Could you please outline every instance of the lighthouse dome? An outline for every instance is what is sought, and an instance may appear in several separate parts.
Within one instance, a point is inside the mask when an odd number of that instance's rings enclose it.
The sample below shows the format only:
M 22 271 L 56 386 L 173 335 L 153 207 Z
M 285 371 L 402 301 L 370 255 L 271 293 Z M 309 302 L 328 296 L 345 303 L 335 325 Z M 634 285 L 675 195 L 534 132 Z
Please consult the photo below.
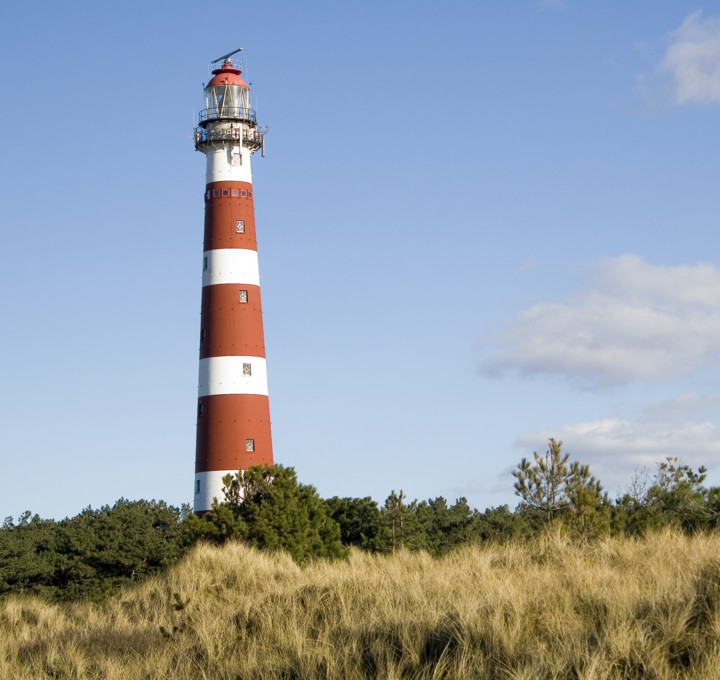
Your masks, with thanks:
M 214 76 L 206 86 L 206 89 L 221 85 L 240 86 L 238 87 L 248 88 L 248 85 L 240 75 L 243 72 L 239 69 L 235 68 L 230 64 L 226 63 L 219 69 L 212 70 Z

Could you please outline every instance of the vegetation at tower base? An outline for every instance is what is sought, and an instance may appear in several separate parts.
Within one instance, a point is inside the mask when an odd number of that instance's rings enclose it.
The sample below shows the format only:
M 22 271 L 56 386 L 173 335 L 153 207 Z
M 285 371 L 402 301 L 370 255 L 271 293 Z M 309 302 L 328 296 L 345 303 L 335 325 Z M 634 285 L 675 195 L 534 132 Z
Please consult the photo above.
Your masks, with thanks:
M 720 659 L 720 535 L 707 533 L 651 532 L 645 537 L 605 537 L 589 543 L 575 541 L 555 524 L 528 540 L 464 546 L 439 559 L 402 549 L 388 555 L 352 549 L 346 560 L 312 560 L 300 567 L 286 553 L 261 551 L 237 543 L 196 545 L 181 563 L 103 602 L 50 603 L 31 596 L 0 600 L 0 677 L 16 680 L 147 680 L 151 678 L 289 680 L 382 680 L 406 678 L 439 680 L 537 678 L 601 680 L 716 680 Z
M 158 501 L 127 501 L 121 498 L 113 507 L 105 506 L 97 510 L 87 509 L 74 517 L 57 522 L 42 519 L 28 512 L 24 513 L 15 524 L 7 517 L 0 533 L 0 595 L 10 593 L 34 593 L 60 600 L 71 600 L 79 597 L 102 598 L 117 592 L 120 587 L 154 574 L 177 561 L 182 553 L 180 524 L 181 511 Z
M 223 504 L 215 502 L 211 510 L 200 518 L 187 518 L 185 525 L 186 533 L 192 542 L 202 539 L 219 542 L 231 539 L 244 541 L 256 548 L 287 551 L 298 563 L 316 557 L 336 558 L 345 555 L 340 538 L 340 527 L 328 514 L 325 505 L 314 487 L 299 483 L 294 468 L 278 465 L 252 466 L 244 471 L 223 478 L 225 499 Z
M 314 487 L 299 482 L 294 469 L 277 466 L 252 468 L 225 478 L 226 498 L 201 518 L 161 502 L 119 500 L 115 505 L 83 510 L 79 515 L 57 522 L 25 513 L 16 522 L 8 517 L 0 531 L 0 598 L 20 594 L 36 594 L 50 600 L 107 599 L 128 586 L 166 570 L 199 542 L 214 543 L 238 542 L 267 551 L 286 552 L 300 565 L 319 558 L 343 559 L 352 548 L 374 553 L 426 552 L 430 557 L 441 558 L 469 544 L 510 543 L 532 540 L 551 526 L 559 525 L 574 542 L 590 544 L 610 535 L 640 536 L 670 528 L 688 535 L 716 530 L 720 522 L 720 488 L 704 488 L 706 472 L 667 458 L 653 472 L 638 472 L 624 495 L 611 502 L 586 466 L 571 460 L 562 449 L 562 443 L 551 439 L 547 453 L 519 463 L 514 473 L 520 502 L 513 512 L 507 505 L 480 511 L 471 508 L 463 497 L 452 504 L 442 497 L 420 501 L 408 501 L 403 491 L 392 491 L 382 505 L 369 498 L 320 498 Z

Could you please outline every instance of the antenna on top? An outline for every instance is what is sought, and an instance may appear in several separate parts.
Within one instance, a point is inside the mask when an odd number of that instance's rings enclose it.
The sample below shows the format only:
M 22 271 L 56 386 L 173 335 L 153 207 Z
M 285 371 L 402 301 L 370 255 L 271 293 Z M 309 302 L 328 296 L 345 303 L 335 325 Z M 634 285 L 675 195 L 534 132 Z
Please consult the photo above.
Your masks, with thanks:
M 216 59 L 209 63 L 214 64 L 221 61 L 226 60 L 233 55 L 241 51 L 242 51 L 243 48 L 239 48 L 235 50 Z

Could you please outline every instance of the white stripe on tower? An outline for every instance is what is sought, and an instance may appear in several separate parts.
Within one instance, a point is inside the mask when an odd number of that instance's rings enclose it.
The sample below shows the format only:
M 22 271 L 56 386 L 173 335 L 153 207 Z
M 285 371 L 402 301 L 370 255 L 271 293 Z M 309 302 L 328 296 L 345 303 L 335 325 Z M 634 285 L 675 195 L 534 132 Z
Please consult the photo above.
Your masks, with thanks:
M 203 286 L 228 283 L 245 284 L 259 286 L 259 270 L 257 252 L 253 250 L 233 248 L 204 251 L 203 256 Z
M 229 470 L 216 470 L 204 472 L 197 472 L 195 475 L 195 482 L 197 491 L 195 495 L 195 513 L 212 508 L 212 504 L 215 499 L 222 502 L 224 498 L 223 489 L 223 477 L 228 474 L 233 474 L 237 472 L 237 469 Z
M 250 158 L 251 154 L 249 150 L 243 147 L 215 148 L 206 153 L 206 183 L 232 181 L 252 183 Z M 233 148 L 239 149 L 239 153 L 233 154 Z
M 201 359 L 199 370 L 199 397 L 226 394 L 247 394 L 268 395 L 266 367 L 266 361 L 263 357 L 251 356 L 220 356 Z

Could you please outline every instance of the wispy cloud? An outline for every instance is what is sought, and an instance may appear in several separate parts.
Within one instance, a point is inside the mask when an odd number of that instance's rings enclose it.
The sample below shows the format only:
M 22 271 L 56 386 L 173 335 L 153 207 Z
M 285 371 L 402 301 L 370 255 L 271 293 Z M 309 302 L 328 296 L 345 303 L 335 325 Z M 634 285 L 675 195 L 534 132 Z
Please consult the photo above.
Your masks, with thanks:
M 533 450 L 544 452 L 548 438 L 553 437 L 564 442 L 564 450 L 571 454 L 572 459 L 589 464 L 592 472 L 608 488 L 626 488 L 637 468 L 654 468 L 657 462 L 668 456 L 679 458 L 682 462 L 696 467 L 702 465 L 712 468 L 720 463 L 720 426 L 703 418 L 712 412 L 717 413 L 720 403 L 720 398 L 697 395 L 685 395 L 676 399 L 651 404 L 637 419 L 610 418 L 589 422 L 566 424 L 552 430 L 539 430 L 526 433 L 517 440 L 516 445 L 527 451 L 526 456 Z
M 498 348 L 488 354 L 482 363 L 481 370 L 485 375 L 496 376 L 513 369 L 526 374 L 556 374 L 584 387 L 616 385 L 635 380 L 659 380 L 687 373 L 701 365 L 717 361 L 720 350 L 720 271 L 713 264 L 702 263 L 691 266 L 655 266 L 634 255 L 625 255 L 596 262 L 586 267 L 584 288 L 562 301 L 541 301 L 520 312 L 511 327 L 496 336 Z
M 462 485 L 454 487 L 450 487 L 445 490 L 448 498 L 453 500 L 461 497 L 492 496 L 496 494 L 500 494 L 507 495 L 508 491 L 512 489 L 512 485 L 514 480 L 512 476 L 512 468 L 509 468 L 492 483 L 486 483 L 475 480 L 471 480 Z
M 660 93 L 675 105 L 694 103 L 720 102 L 720 18 L 710 16 L 704 17 L 701 9 L 685 17 L 680 27 L 670 34 L 671 43 L 652 77 L 641 80 L 644 90 L 654 98 Z
M 526 258 L 518 264 L 515 268 L 515 273 L 519 273 L 536 270 L 537 266 L 537 260 L 531 256 Z
M 563 0 L 540 0 L 540 5 L 542 9 L 548 9 L 558 11 L 564 11 L 567 7 L 567 3 Z

